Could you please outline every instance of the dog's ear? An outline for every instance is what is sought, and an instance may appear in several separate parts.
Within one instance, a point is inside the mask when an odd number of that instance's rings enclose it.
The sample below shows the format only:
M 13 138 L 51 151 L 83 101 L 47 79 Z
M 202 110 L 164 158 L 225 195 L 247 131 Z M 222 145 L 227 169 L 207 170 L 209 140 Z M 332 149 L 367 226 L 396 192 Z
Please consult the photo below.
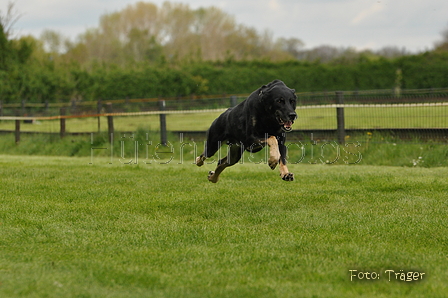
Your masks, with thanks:
M 274 80 L 266 85 L 263 85 L 263 86 L 259 88 L 258 96 L 259 96 L 260 101 L 263 101 L 263 98 L 271 91 L 278 86 L 284 86 L 290 90 L 294 95 L 295 97 L 295 89 L 288 88 L 282 81 L 278 80 Z
M 259 88 L 259 92 L 258 94 L 260 101 L 262 101 L 264 96 L 265 96 L 267 88 L 267 85 L 263 85 L 263 86 Z
M 275 80 L 266 85 L 263 85 L 260 89 L 259 93 L 258 93 L 260 100 L 263 100 L 263 97 L 268 93 L 275 87 L 276 87 L 279 82 L 282 82 L 278 80 Z
M 296 90 L 294 89 L 290 89 L 296 99 L 297 99 Z

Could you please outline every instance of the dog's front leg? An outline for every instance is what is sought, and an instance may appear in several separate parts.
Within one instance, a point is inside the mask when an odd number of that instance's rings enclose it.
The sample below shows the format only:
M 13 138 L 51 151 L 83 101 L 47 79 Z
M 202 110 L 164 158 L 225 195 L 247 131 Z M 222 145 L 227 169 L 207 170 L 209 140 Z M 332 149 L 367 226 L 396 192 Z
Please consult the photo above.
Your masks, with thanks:
M 286 164 L 283 163 L 282 159 L 280 159 L 280 175 L 283 180 L 288 181 L 293 181 L 294 179 L 294 174 L 289 172 L 288 168 L 287 168 Z
M 272 170 L 276 167 L 280 160 L 281 155 L 280 154 L 278 142 L 276 137 L 274 136 L 269 136 L 266 141 L 269 147 L 270 157 L 269 155 L 268 163 L 270 167 Z
M 280 168 L 279 166 L 280 171 L 280 175 L 283 180 L 288 181 L 293 181 L 294 179 L 294 174 L 289 172 L 289 171 L 286 165 L 286 156 L 287 148 L 284 144 L 285 140 L 285 138 L 281 138 L 279 146 L 280 158 Z
M 268 164 L 271 169 L 275 169 L 279 162 L 281 157 L 281 155 L 277 138 L 274 136 L 270 136 L 270 137 L 266 134 L 265 138 L 261 139 L 254 137 L 249 138 L 249 140 L 251 140 L 253 145 L 249 148 L 253 148 L 254 145 L 265 147 L 266 143 L 269 147 L 269 155 Z

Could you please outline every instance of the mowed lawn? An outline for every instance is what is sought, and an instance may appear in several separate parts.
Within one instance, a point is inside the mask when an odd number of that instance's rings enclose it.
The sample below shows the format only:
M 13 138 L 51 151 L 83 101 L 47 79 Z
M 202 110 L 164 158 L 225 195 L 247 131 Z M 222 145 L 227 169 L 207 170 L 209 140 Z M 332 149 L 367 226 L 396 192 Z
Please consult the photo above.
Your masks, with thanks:
M 240 164 L 226 170 L 217 184 L 208 183 L 205 173 L 215 167 L 211 163 L 200 168 L 192 164 L 121 164 L 118 160 L 98 159 L 91 165 L 90 158 L 4 156 L 0 157 L 0 297 L 361 297 L 448 297 L 448 168 L 412 168 L 365 166 L 290 165 L 290 170 L 295 173 L 296 182 L 285 182 L 265 164 Z M 399 280 L 406 272 L 419 272 L 407 281 Z M 366 277 L 380 277 L 374 280 Z

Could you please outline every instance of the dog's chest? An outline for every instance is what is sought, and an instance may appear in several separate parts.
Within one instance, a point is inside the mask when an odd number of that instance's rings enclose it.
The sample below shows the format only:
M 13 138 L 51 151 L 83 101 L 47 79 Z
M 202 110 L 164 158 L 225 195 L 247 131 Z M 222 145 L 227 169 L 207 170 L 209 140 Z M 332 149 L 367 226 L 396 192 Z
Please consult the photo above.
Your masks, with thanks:
M 256 127 L 257 123 L 257 118 L 254 116 L 252 116 L 251 123 L 253 127 Z

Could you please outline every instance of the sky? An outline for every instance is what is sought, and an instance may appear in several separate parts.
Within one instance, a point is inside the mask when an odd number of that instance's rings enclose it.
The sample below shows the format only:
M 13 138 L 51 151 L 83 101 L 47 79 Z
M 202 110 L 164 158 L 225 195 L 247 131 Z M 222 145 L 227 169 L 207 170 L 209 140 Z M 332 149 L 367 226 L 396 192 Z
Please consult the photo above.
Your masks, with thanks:
M 324 45 L 339 47 L 350 47 L 360 50 L 370 49 L 377 50 L 387 46 L 394 46 L 414 53 L 430 50 L 434 47 L 434 43 L 442 39 L 441 31 L 448 29 L 448 0 L 442 0 L 187 0 L 173 0 L 169 2 L 188 3 L 192 9 L 214 6 L 235 17 L 237 23 L 257 29 L 260 34 L 267 30 L 276 38 L 297 38 L 303 41 L 306 49 Z M 97 27 L 101 15 L 122 10 L 127 6 L 139 2 L 135 0 L 2 0 L 0 6 L 1 15 L 5 14 L 8 2 L 15 2 L 15 10 L 22 15 L 13 28 L 16 37 L 29 34 L 39 37 L 43 30 L 50 29 L 74 40 L 79 34 L 83 33 L 89 28 Z M 147 0 L 159 6 L 166 0 Z

